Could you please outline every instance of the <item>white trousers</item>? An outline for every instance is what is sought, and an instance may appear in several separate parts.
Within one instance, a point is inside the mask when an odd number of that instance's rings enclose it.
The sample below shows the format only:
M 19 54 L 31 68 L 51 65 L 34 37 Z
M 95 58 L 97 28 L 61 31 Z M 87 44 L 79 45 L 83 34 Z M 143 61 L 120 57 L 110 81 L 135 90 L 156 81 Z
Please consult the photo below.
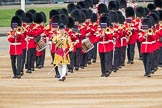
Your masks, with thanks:
M 66 71 L 67 65 L 65 64 L 60 65 L 58 66 L 58 70 L 60 75 L 60 79 L 63 79 L 61 78 L 66 76 Z

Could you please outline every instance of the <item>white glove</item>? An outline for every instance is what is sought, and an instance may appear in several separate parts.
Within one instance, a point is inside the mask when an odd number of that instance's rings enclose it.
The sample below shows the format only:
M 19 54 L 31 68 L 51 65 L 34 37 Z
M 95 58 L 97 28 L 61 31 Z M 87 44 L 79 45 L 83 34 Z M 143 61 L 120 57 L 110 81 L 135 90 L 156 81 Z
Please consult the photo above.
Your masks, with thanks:
M 29 37 L 27 37 L 26 36 L 25 41 L 29 41 Z
M 50 41 L 49 40 L 48 45 L 51 45 L 52 43 L 52 41 Z
M 69 48 L 70 53 L 72 50 L 73 52 L 73 48 Z

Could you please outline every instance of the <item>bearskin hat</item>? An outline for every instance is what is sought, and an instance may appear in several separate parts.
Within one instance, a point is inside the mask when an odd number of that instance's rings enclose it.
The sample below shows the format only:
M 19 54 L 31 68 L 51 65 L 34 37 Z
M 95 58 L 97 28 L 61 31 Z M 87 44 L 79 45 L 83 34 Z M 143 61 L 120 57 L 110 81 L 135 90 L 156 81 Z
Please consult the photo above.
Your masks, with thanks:
M 99 2 L 99 0 L 93 0 L 93 5 L 97 5 Z
M 39 12 L 40 13 L 36 13 L 34 21 L 35 23 L 39 24 L 43 22 L 44 22 L 44 18 L 42 14 Z
M 81 19 L 79 23 L 84 23 L 86 20 L 86 14 L 85 16 L 84 12 L 81 11 L 80 13 L 81 15 Z
M 126 17 L 134 17 L 135 13 L 134 14 L 134 9 L 131 7 L 127 7 L 125 11 L 126 15 Z
M 108 9 L 111 10 L 118 10 L 119 8 L 119 2 L 117 1 L 110 1 L 108 5 Z
M 74 21 L 72 17 L 68 17 L 68 21 L 69 19 L 67 26 L 69 28 L 73 28 L 74 26 Z
M 156 7 L 160 7 L 161 9 L 162 5 L 162 0 L 154 0 L 154 4 Z
M 119 17 L 116 11 L 110 11 L 109 14 L 111 21 L 111 23 L 115 22 L 113 23 L 118 23 L 119 21 Z
M 86 2 L 90 5 L 88 6 L 91 7 L 93 6 L 93 0 L 86 0 L 84 1 L 88 1 Z
M 159 21 L 162 21 L 162 10 L 160 10 L 159 13 Z
M 40 12 L 43 16 L 43 22 L 46 23 L 47 19 L 46 20 L 46 16 L 44 12 Z
M 152 16 L 148 15 L 146 18 L 152 19 L 151 20 L 150 24 L 151 22 L 151 26 L 154 26 L 155 22 L 154 18 Z
M 18 16 L 13 16 L 11 20 L 11 28 L 14 29 L 12 28 L 17 28 L 17 26 L 22 26 L 22 21 L 20 17 Z
M 81 1 L 76 4 L 78 5 L 82 8 L 88 8 L 87 3 L 85 1 Z
M 144 17 L 144 8 L 141 6 L 140 6 L 136 8 L 136 17 Z
M 144 10 L 144 17 L 148 15 L 150 11 L 149 8 L 145 7 Z
M 154 10 L 156 8 L 154 4 L 150 3 L 147 5 L 147 9 L 148 7 L 150 11 Z
M 152 22 L 150 18 L 144 18 L 142 21 L 142 25 L 148 25 L 148 28 L 152 28 L 152 23 L 150 22 Z
M 159 16 L 154 12 L 149 15 L 153 17 L 156 24 L 159 22 Z
M 74 3 L 70 3 L 67 5 L 67 9 L 70 14 L 75 8 L 76 10 L 76 5 Z
M 74 21 L 81 21 L 82 18 L 80 17 L 82 17 L 80 13 L 80 10 L 76 9 L 71 12 L 71 16 L 73 17 Z
M 87 0 L 84 1 L 87 6 L 87 10 L 90 6 L 91 8 L 91 6 Z
M 110 20 L 108 16 L 107 15 L 103 15 L 100 17 L 100 21 L 99 22 L 101 27 L 101 23 L 106 23 L 108 28 L 110 25 Z
M 58 9 L 56 10 L 60 13 L 58 14 L 63 14 L 65 13 L 61 10 L 63 9 Z
M 119 21 L 120 24 L 124 24 L 124 19 L 125 21 L 123 14 L 122 15 L 121 11 L 116 11 L 118 15 Z
M 36 14 L 36 10 L 32 9 L 31 9 L 26 12 L 31 12 L 33 16 L 33 19 L 35 19 Z
M 119 8 L 126 8 L 127 7 L 127 3 L 126 0 L 119 0 Z
M 23 21 L 25 21 L 25 12 L 23 10 L 19 9 L 15 12 L 15 16 L 19 16 L 22 20 Z
M 155 13 L 159 16 L 160 13 L 158 12 L 160 11 L 154 10 L 152 11 L 151 12 L 151 13 Z
M 60 16 L 62 20 L 62 22 L 65 26 L 66 25 L 69 23 L 68 16 L 64 14 L 61 14 Z
M 62 22 L 63 24 L 62 19 L 59 15 L 56 15 L 52 17 L 51 23 L 57 23 L 59 26 Z
M 62 8 L 63 13 L 68 16 L 68 12 L 66 8 Z
M 76 5 L 76 9 L 82 10 L 80 9 L 82 9 L 80 5 Z
M 59 15 L 59 12 L 56 10 L 52 9 L 51 11 L 50 9 L 49 16 L 50 20 L 53 16 L 58 15 Z
M 92 13 L 91 22 L 96 22 L 98 18 L 97 19 L 97 14 L 96 13 Z
M 107 13 L 107 9 L 108 10 L 106 5 L 102 3 L 98 5 L 98 14 L 100 14 Z
M 33 14 L 31 12 L 27 12 L 25 15 L 26 19 L 25 17 L 25 22 L 28 23 L 32 23 L 34 20 Z
M 81 11 L 85 14 L 86 18 L 86 19 L 90 19 L 89 13 L 88 9 L 82 9 Z

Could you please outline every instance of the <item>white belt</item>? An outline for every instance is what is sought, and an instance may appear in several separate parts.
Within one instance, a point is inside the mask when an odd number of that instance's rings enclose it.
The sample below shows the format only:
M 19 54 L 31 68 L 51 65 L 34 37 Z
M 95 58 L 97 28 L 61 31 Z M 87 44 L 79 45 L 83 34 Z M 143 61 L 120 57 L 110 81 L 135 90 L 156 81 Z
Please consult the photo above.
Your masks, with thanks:
M 121 40 L 127 39 L 126 38 L 126 37 L 122 37 Z
M 21 43 L 10 43 L 10 45 L 21 45 Z
M 34 39 L 34 37 L 28 36 L 26 36 L 30 39 Z
M 154 42 L 142 42 L 142 44 L 152 44 Z
M 113 43 L 113 40 L 110 40 L 106 41 L 101 41 L 98 43 L 102 44 L 105 44 L 111 42 Z

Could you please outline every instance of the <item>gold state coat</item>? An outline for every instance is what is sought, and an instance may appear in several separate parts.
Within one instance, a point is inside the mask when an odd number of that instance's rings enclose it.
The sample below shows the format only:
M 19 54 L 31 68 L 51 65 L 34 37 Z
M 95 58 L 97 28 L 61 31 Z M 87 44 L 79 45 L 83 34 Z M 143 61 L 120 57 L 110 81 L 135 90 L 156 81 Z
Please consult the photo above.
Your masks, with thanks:
M 70 64 L 70 60 L 68 52 L 69 52 L 69 48 L 72 49 L 73 49 L 73 48 L 72 42 L 69 36 L 64 34 L 59 34 L 55 36 L 54 36 L 52 40 L 52 42 L 56 44 L 55 51 L 54 64 L 58 65 L 63 64 Z

